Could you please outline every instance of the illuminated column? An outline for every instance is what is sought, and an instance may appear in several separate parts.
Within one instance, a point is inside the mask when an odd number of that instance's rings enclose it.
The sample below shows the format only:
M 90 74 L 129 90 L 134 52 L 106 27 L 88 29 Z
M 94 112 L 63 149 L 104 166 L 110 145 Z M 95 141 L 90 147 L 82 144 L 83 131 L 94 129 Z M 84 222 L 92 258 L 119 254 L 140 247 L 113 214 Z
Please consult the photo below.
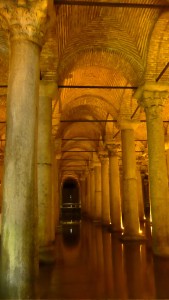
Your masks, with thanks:
M 86 197 L 85 199 L 86 191 L 86 178 L 83 173 L 80 178 L 80 187 L 81 203 L 81 208 L 82 214 L 85 214 L 86 212 L 86 206 L 85 208 L 86 204 Z
M 114 231 L 122 231 L 122 226 L 121 221 L 122 223 L 121 204 L 120 185 L 120 179 L 119 170 L 118 157 L 116 152 L 114 151 L 116 150 L 111 150 L 110 146 L 108 146 L 109 152 L 109 160 L 110 180 L 110 207 L 111 225 L 111 229 Z
M 125 240 L 134 240 L 141 239 L 142 235 L 140 233 L 140 229 L 138 209 L 138 192 L 136 172 L 136 162 L 135 151 L 134 134 L 134 130 L 132 121 L 123 119 L 120 124 L 121 128 L 122 152 L 123 176 L 123 210 L 124 218 L 123 222 L 124 228 L 124 235 L 121 237 Z
M 39 224 L 39 246 L 43 247 L 47 246 L 51 244 L 55 238 L 54 230 L 52 228 L 53 222 L 52 197 L 52 98 L 56 92 L 56 83 L 52 82 L 40 81 L 39 103 L 38 120 L 38 148 L 37 163 L 38 167 L 37 171 L 38 185 L 38 202 Z
M 90 216 L 93 220 L 94 219 L 95 211 L 95 176 L 94 169 L 93 165 L 90 169 L 90 199 L 91 203 L 90 210 L 91 208 Z
M 165 140 L 165 146 L 166 160 L 167 168 L 168 182 L 169 180 L 169 137 L 167 136 Z
M 102 198 L 101 181 L 101 166 L 100 162 L 96 163 L 95 164 L 94 170 L 95 172 L 95 205 L 96 203 L 95 212 L 95 220 L 97 221 L 101 221 L 102 215 Z
M 87 197 L 86 202 L 86 207 L 87 217 L 91 216 L 90 215 L 91 209 L 91 195 L 90 190 L 91 192 L 90 184 L 91 186 L 90 177 L 90 172 L 88 172 L 87 179 L 87 195 L 86 199 Z
M 138 192 L 138 201 L 139 217 L 140 221 L 144 221 L 145 219 L 144 207 L 143 192 L 142 183 L 141 172 L 140 167 L 141 166 L 137 165 L 137 176 Z
M 162 116 L 162 109 L 164 101 L 168 98 L 169 92 L 169 87 L 168 83 L 165 85 L 161 85 L 158 83 L 147 83 L 137 91 L 135 95 L 139 102 L 144 108 L 146 115 L 147 134 L 148 140 L 149 169 L 150 193 L 151 202 L 152 224 L 152 230 L 153 248 L 154 254 L 161 256 L 169 256 L 169 220 L 168 216 L 169 212 L 169 198 L 168 181 L 166 161 L 165 153 L 164 140 L 164 130 Z
M 2 200 L 2 189 L 3 175 L 3 163 L 4 162 L 0 161 L 0 212 L 1 214 Z
M 1 288 L 2 298 L 14 298 L 19 299 L 34 298 L 34 288 L 35 278 L 38 272 L 38 224 L 37 201 L 36 172 L 37 126 L 37 112 L 39 88 L 40 64 L 40 53 L 42 42 L 47 21 L 47 5 L 42 5 L 40 0 L 28 6 L 27 8 L 26 1 L 23 7 L 16 4 L 17 1 L 7 1 L 1 2 L 1 14 L 3 14 L 9 25 L 10 37 L 10 68 L 8 86 L 7 113 L 7 133 L 4 169 L 2 233 L 2 245 Z
M 99 156 L 101 161 L 101 178 L 102 196 L 102 219 L 103 225 L 110 225 L 110 202 L 109 183 L 109 160 L 107 152 L 103 151 L 105 152 L 99 152 Z

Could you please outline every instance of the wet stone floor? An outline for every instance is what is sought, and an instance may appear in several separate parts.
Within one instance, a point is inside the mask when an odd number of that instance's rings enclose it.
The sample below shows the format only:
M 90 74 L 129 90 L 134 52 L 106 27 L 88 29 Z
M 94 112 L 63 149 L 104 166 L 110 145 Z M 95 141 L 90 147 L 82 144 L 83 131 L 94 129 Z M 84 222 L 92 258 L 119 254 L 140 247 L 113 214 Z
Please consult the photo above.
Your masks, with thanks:
M 169 259 L 162 259 L 154 257 L 152 253 L 151 242 L 151 230 L 149 222 L 145 222 L 142 226 L 142 230 L 146 233 L 147 240 L 141 243 L 137 242 L 129 242 L 121 243 L 118 234 L 112 234 L 107 229 L 88 221 L 84 221 L 72 222 L 71 221 L 62 223 L 56 237 L 56 242 L 54 252 L 56 257 L 56 261 L 54 265 L 40 265 L 39 293 L 40 299 L 169 299 Z

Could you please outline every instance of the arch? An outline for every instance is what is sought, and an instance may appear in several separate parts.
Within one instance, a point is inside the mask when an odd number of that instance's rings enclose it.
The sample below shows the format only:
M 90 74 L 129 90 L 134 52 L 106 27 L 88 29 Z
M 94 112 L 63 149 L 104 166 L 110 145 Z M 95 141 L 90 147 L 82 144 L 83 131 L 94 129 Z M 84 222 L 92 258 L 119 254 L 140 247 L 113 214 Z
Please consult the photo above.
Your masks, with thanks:
M 154 29 L 151 36 L 149 49 L 147 61 L 147 67 L 145 77 L 146 80 L 152 80 L 152 75 L 154 76 L 154 80 L 157 80 L 156 79 L 167 64 L 168 62 L 168 53 L 169 33 L 169 11 L 166 11 L 161 14 L 154 27 Z M 162 77 L 160 80 L 168 80 L 169 71 L 167 71 Z

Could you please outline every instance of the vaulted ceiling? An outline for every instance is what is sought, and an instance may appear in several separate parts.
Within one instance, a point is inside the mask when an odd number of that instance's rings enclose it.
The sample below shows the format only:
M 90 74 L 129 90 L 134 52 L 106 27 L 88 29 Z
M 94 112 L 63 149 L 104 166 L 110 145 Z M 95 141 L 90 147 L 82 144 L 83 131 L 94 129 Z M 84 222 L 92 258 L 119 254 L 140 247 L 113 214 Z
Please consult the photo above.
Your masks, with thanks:
M 70 176 L 77 178 L 86 171 L 92 159 L 96 159 L 99 149 L 106 149 L 106 143 L 113 143 L 117 145 L 121 165 L 121 141 L 118 121 L 121 116 L 139 121 L 135 135 L 136 153 L 143 170 L 147 164 L 146 156 L 147 152 L 147 141 L 145 115 L 143 109 L 139 107 L 134 95 L 137 88 L 147 80 L 163 82 L 169 82 L 169 34 L 169 4 L 167 0 L 135 0 L 105 1 L 86 0 L 80 5 L 79 0 L 71 1 L 55 1 L 55 21 L 54 25 L 47 35 L 41 54 L 40 62 L 41 76 L 43 80 L 55 81 L 58 87 L 57 95 L 52 102 L 53 112 L 52 119 L 53 129 L 52 133 L 57 153 L 61 152 L 60 169 L 63 177 Z M 8 32 L 0 24 L 0 144 L 0 156 L 3 160 L 3 155 L 5 143 L 6 111 L 6 102 L 9 67 L 9 51 Z M 165 135 L 168 135 L 169 105 L 166 101 L 163 113 Z

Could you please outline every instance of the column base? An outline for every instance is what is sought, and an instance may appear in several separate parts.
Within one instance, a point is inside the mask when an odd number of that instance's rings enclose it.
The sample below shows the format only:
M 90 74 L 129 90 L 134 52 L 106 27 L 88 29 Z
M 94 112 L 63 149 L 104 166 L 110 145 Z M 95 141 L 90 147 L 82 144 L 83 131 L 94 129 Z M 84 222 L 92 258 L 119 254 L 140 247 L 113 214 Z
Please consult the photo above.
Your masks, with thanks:
M 145 242 L 147 240 L 145 236 L 141 234 L 137 234 L 133 235 L 127 234 L 124 233 L 120 238 L 120 241 L 123 242 L 127 241 L 131 242 L 129 241 L 134 242 Z
M 55 249 L 54 245 L 49 245 L 51 246 L 44 247 L 40 247 L 39 252 L 39 263 L 42 264 L 54 264 L 56 261 L 56 256 Z

